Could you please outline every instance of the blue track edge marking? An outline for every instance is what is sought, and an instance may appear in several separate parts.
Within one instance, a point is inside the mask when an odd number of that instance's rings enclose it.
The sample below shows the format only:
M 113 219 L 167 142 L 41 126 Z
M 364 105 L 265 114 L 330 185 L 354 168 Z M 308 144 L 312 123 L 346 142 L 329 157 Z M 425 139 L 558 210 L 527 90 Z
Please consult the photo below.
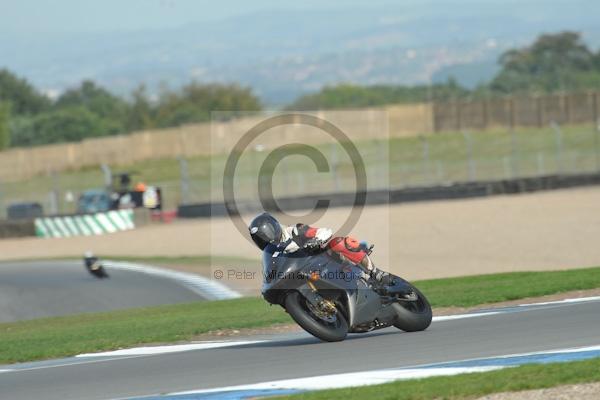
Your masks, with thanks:
M 431 364 L 413 367 L 408 367 L 389 369 L 398 371 L 419 369 L 423 370 L 435 368 L 458 368 L 481 367 L 514 367 L 529 364 L 545 364 L 587 360 L 600 357 L 600 349 L 576 351 L 578 350 L 559 352 L 551 352 L 498 357 Z M 178 394 L 135 398 L 139 400 L 240 400 L 252 398 L 294 394 L 305 392 L 306 390 L 294 388 L 282 388 L 274 389 L 266 388 L 262 389 L 234 390 L 226 390 L 217 392 Z
M 589 350 L 585 351 L 577 351 L 558 353 L 547 353 L 501 357 L 479 359 L 428 365 L 417 368 L 444 368 L 467 367 L 494 366 L 518 366 L 528 364 L 544 364 L 585 360 L 600 357 L 600 350 Z

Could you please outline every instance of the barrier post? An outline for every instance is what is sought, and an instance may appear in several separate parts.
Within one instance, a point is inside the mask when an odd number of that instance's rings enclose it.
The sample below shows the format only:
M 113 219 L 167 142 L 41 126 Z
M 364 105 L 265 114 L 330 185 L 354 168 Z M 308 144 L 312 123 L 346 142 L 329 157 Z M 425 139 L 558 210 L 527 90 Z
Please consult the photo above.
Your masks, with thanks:
M 0 182 L 0 217 L 5 218 L 7 217 L 7 212 L 5 207 L 3 193 L 2 182 Z
M 519 174 L 519 159 L 518 144 L 518 140 L 517 135 L 514 129 L 510 131 L 511 137 L 511 155 L 510 160 L 511 172 L 512 178 L 516 178 Z
M 431 181 L 431 177 L 430 158 L 429 143 L 427 139 L 424 135 L 418 135 L 422 145 L 422 165 L 423 177 L 425 181 L 429 182 Z
M 594 141 L 595 153 L 596 167 L 596 171 L 600 171 L 600 119 L 597 119 L 596 125 L 594 131 Z
M 537 126 L 540 128 L 543 127 L 543 112 L 542 97 L 538 95 L 538 96 L 535 97 L 536 111 Z
M 445 176 L 443 163 L 439 160 L 437 160 L 436 163 L 436 172 L 437 182 L 439 185 L 444 184 L 445 180 Z
M 190 196 L 190 189 L 189 174 L 188 163 L 186 158 L 182 156 L 178 157 L 180 169 L 180 179 L 181 201 L 182 204 L 188 204 L 190 201 L 189 194 Z
M 102 165 L 101 163 L 101 169 L 103 173 L 105 186 L 107 188 L 111 188 L 112 186 L 112 173 L 111 169 L 107 164 L 103 163 Z
M 340 181 L 340 178 L 338 172 L 338 163 L 339 165 L 337 148 L 335 143 L 331 143 L 331 170 L 333 177 L 334 181 L 334 185 L 336 192 L 341 190 L 342 185 Z
M 515 177 L 513 175 L 512 177 L 512 172 L 510 159 L 508 156 L 504 156 L 502 159 L 503 166 L 505 179 L 511 179 Z
M 545 174 L 545 166 L 544 153 L 540 151 L 540 152 L 537 153 L 537 162 L 538 176 L 544 176 Z
M 596 171 L 600 171 L 600 137 L 599 139 L 600 131 L 600 117 L 598 114 L 598 106 L 599 100 L 598 102 L 599 93 L 594 91 L 592 99 L 592 105 L 594 129 L 594 137 L 595 159 L 595 163 Z
M 467 171 L 468 181 L 471 182 L 475 181 L 476 177 L 476 173 L 474 161 L 473 156 L 473 150 L 472 137 L 470 133 L 462 130 L 463 139 L 464 137 L 465 142 L 467 157 Z
M 50 214 L 58 214 L 60 206 L 60 196 L 59 187 L 58 174 L 54 171 L 50 171 L 50 175 L 52 183 L 52 189 L 49 194 L 50 210 Z
M 554 120 L 550 124 L 555 133 L 555 153 L 557 168 L 557 174 L 561 175 L 563 172 L 563 145 L 562 134 L 561 130 L 559 126 Z

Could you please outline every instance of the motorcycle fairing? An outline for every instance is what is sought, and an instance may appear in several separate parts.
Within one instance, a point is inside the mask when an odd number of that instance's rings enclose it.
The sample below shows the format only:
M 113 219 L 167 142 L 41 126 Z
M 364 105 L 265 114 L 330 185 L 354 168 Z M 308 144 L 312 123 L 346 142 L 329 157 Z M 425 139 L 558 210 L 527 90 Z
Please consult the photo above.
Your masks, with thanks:
M 314 272 L 318 272 L 321 278 L 314 282 L 320 291 L 335 290 L 342 293 L 342 300 L 346 307 L 348 324 L 351 328 L 371 323 L 377 318 L 382 319 L 393 318 L 393 310 L 382 303 L 381 298 L 361 277 L 365 274 L 362 269 L 350 263 L 344 263 L 332 257 L 326 252 L 313 253 L 302 250 L 292 253 L 284 253 L 280 247 L 270 245 L 263 250 L 263 270 L 264 276 L 262 290 L 263 297 L 272 304 L 281 304 L 286 293 L 291 290 L 297 290 L 304 294 L 309 289 L 306 283 L 309 276 Z

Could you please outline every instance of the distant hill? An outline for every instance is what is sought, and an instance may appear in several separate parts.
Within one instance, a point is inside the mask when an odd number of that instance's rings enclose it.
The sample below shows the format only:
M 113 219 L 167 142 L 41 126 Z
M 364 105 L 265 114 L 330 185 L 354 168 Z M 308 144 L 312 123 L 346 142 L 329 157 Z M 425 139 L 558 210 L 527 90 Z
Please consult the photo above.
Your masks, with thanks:
M 127 93 L 140 82 L 148 82 L 150 90 L 158 90 L 161 84 L 176 86 L 194 79 L 201 81 L 235 81 L 252 86 L 268 105 L 286 104 L 299 95 L 320 89 L 323 85 L 344 82 L 367 84 L 384 83 L 411 84 L 442 80 L 454 75 L 461 83 L 471 86 L 494 75 L 494 62 L 503 50 L 530 42 L 540 33 L 569 29 L 582 32 L 587 43 L 595 49 L 600 45 L 599 2 L 591 0 L 556 1 L 491 1 L 457 0 L 453 1 L 411 0 L 370 7 L 333 5 L 328 9 L 290 11 L 286 9 L 261 11 L 220 20 L 182 26 L 178 28 L 129 32 L 69 33 L 6 33 L 0 35 L 0 67 L 7 67 L 48 91 L 60 91 L 86 78 L 92 79 L 118 93 Z

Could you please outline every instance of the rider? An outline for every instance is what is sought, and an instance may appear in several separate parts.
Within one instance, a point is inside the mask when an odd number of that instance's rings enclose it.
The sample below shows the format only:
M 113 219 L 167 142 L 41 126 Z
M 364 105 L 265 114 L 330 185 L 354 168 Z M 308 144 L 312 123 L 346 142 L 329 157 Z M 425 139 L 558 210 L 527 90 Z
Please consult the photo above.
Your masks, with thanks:
M 349 261 L 362 268 L 381 289 L 390 294 L 396 292 L 392 287 L 395 283 L 392 275 L 375 267 L 369 256 L 370 250 L 363 244 L 351 237 L 334 237 L 331 228 L 315 228 L 301 223 L 291 226 L 283 226 L 271 215 L 265 212 L 255 217 L 249 226 L 250 236 L 258 247 L 262 250 L 269 244 L 286 243 L 285 252 L 292 253 L 302 248 L 329 248 L 343 259 Z

